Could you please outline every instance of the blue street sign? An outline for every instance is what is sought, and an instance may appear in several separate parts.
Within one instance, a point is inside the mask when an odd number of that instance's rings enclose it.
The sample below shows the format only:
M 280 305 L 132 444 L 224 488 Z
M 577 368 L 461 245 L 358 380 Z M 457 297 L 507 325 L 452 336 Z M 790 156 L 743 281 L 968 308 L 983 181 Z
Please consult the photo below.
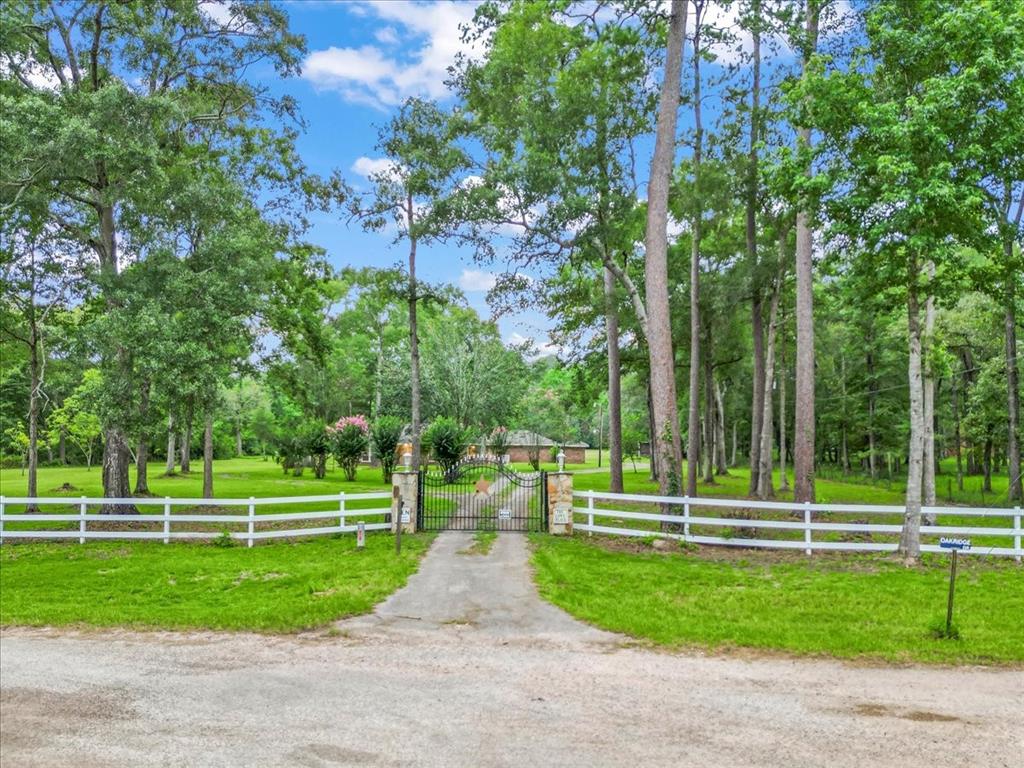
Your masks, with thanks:
M 939 543 L 941 548 L 953 550 L 969 550 L 971 547 L 971 539 L 959 538 L 941 537 Z

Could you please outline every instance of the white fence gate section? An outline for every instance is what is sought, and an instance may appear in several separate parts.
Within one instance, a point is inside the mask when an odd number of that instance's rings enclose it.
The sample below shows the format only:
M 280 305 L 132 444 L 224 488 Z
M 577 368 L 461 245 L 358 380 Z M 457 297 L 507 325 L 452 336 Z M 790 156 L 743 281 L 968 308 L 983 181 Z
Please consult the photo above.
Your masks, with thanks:
M 869 539 L 873 536 L 898 537 L 902 529 L 903 506 L 776 502 L 717 498 L 667 497 L 636 494 L 617 494 L 594 491 L 575 491 L 574 496 L 575 530 L 614 535 L 646 537 L 651 536 L 666 537 L 699 544 L 803 550 L 809 555 L 817 550 L 864 551 L 896 551 L 896 541 L 840 540 L 851 535 Z M 964 553 L 1022 557 L 1022 509 L 939 507 L 924 507 L 922 517 L 935 518 L 936 525 L 921 525 L 922 552 L 943 552 L 938 544 L 926 543 L 926 538 L 942 536 L 976 537 L 974 546 Z M 624 505 L 664 505 L 673 508 L 673 514 L 623 509 Z M 864 522 L 823 519 L 844 516 L 890 518 L 879 522 Z M 751 535 L 761 531 L 772 531 L 789 538 L 768 538 Z M 708 513 L 718 510 L 737 510 L 738 515 L 722 516 Z M 941 525 L 942 518 L 961 518 Z M 763 511 L 763 517 L 750 514 L 752 510 Z M 1007 521 L 1004 525 L 988 525 L 1000 520 Z M 662 523 L 671 524 L 668 530 L 662 530 Z M 979 524 L 971 525 L 971 519 L 977 519 Z
M 355 532 L 362 521 L 366 531 L 390 529 L 390 523 L 382 520 L 383 516 L 391 514 L 391 493 L 390 492 L 344 493 L 316 496 L 231 499 L 155 498 L 39 497 L 0 497 L 0 542 L 6 539 L 78 539 L 81 544 L 88 539 L 162 539 L 165 544 L 176 539 L 215 539 L 227 533 L 232 539 L 246 540 L 250 548 L 256 540 Z M 45 514 L 9 513 L 11 505 L 43 507 L 76 507 L 76 512 Z M 130 504 L 140 508 L 140 514 L 102 514 L 88 510 L 106 504 Z M 308 505 L 320 507 L 331 504 L 333 508 L 256 514 L 259 507 Z M 89 523 L 130 523 L 146 527 L 151 530 L 89 530 Z M 222 513 L 219 508 L 245 508 L 245 513 Z M 219 509 L 211 514 L 198 513 L 192 510 L 203 507 Z M 295 521 L 313 521 L 307 526 L 279 525 Z M 383 501 L 387 503 L 363 509 L 365 502 Z M 226 525 L 244 530 L 226 530 Z M 317 521 L 331 521 L 317 526 Z M 366 517 L 379 522 L 366 522 Z

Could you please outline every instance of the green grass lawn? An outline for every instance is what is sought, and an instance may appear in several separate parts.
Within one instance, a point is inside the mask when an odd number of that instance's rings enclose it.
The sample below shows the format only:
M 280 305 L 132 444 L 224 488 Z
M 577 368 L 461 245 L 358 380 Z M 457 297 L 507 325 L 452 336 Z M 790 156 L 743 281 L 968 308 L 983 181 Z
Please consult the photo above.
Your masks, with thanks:
M 899 662 L 1019 664 L 1024 661 L 1024 570 L 1012 561 L 962 559 L 956 599 L 955 623 L 961 635 L 957 640 L 935 638 L 933 629 L 944 625 L 948 580 L 948 560 L 943 556 L 925 557 L 922 566 L 909 569 L 888 558 L 850 554 L 808 557 L 762 552 L 688 554 L 677 548 L 666 554 L 654 551 L 646 542 L 533 536 L 533 563 L 541 595 L 580 619 L 597 626 L 670 647 L 745 648 L 778 650 L 803 655 L 827 654 L 843 658 L 864 658 Z
M 214 465 L 214 491 L 216 497 L 233 498 L 317 495 L 342 492 L 390 491 L 390 485 L 384 485 L 379 469 L 368 467 L 360 468 L 356 481 L 347 482 L 341 470 L 334 468 L 331 461 L 325 478 L 318 480 L 308 468 L 299 478 L 286 473 L 273 461 L 255 457 L 215 460 Z M 38 486 L 40 496 L 102 496 L 102 472 L 100 467 L 63 466 L 39 468 Z M 193 471 L 187 475 L 163 476 L 163 462 L 150 463 L 148 479 L 153 495 L 186 498 L 202 496 L 202 461 L 193 462 Z M 27 476 L 18 468 L 0 468 L 0 492 L 7 496 L 20 496 L 26 492 Z M 136 483 L 134 464 L 130 470 L 132 486 Z M 74 486 L 72 491 L 59 490 L 65 483 Z
M 415 569 L 433 536 L 422 534 L 403 537 L 401 557 L 395 555 L 393 536 L 386 534 L 367 535 L 365 549 L 359 550 L 353 535 L 266 544 L 250 548 L 187 543 L 166 545 L 149 542 L 91 542 L 87 544 L 5 544 L 0 551 L 0 625 L 78 625 L 148 629 L 202 629 L 288 632 L 318 627 L 346 616 L 364 613 L 401 586 Z

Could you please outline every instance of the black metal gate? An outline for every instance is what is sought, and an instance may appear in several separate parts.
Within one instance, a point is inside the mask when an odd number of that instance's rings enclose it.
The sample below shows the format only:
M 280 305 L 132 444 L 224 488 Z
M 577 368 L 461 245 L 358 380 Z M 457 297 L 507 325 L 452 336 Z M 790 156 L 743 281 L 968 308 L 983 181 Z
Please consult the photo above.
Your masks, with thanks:
M 445 530 L 535 532 L 547 530 L 546 471 L 520 473 L 493 460 L 473 458 L 465 460 L 446 471 L 420 471 L 419 476 L 419 499 L 416 529 L 430 531 Z

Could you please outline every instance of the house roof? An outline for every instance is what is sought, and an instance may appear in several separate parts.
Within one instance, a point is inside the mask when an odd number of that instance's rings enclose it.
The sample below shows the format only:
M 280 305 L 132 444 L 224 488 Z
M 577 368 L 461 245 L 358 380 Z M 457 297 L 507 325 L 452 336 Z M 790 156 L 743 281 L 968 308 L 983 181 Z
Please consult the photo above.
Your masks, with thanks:
M 552 440 L 535 432 L 528 430 L 511 430 L 509 434 L 508 442 L 509 446 L 522 447 L 530 447 L 534 446 L 547 447 L 553 447 L 559 444 Z M 562 447 L 573 448 L 585 448 L 589 447 L 586 443 L 580 442 L 564 443 Z
M 535 432 L 528 430 L 511 430 L 508 435 L 508 445 L 518 447 L 527 446 L 534 446 L 549 447 L 555 445 L 554 441 Z

